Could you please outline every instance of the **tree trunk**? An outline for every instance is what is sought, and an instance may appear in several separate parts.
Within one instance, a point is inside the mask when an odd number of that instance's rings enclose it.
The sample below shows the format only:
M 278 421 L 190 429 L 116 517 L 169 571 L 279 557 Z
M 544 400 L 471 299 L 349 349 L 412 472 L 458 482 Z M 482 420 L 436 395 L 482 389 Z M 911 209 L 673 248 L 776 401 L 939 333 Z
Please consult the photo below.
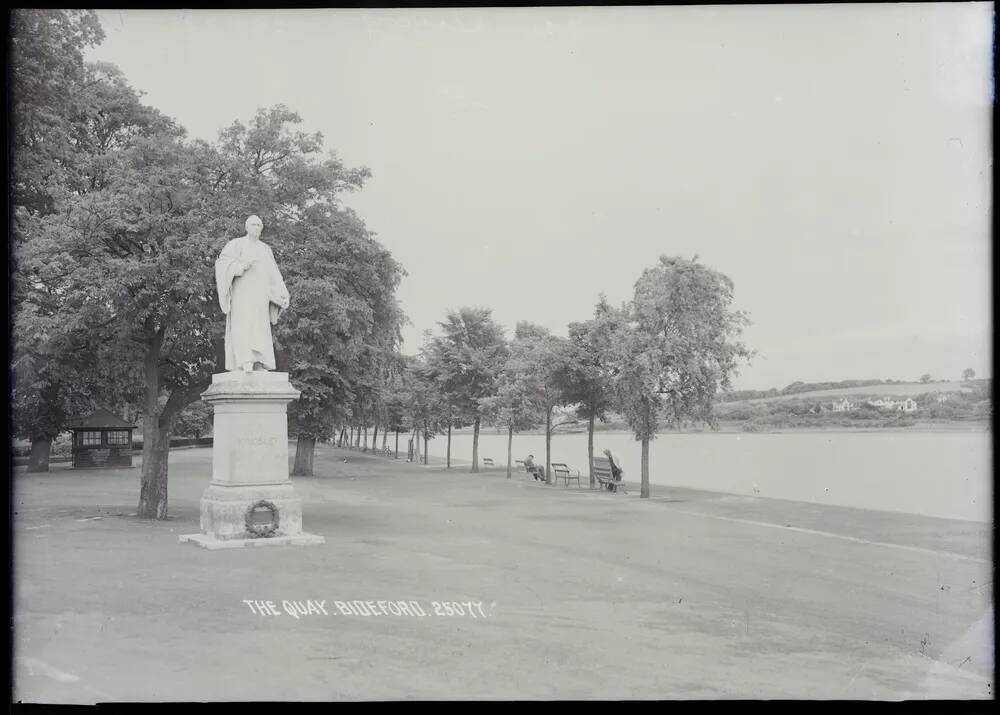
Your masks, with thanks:
M 424 448 L 423 462 L 426 466 L 428 463 L 428 438 L 426 430 L 423 432 Z
M 641 483 L 640 498 L 649 498 L 649 437 L 642 439 L 641 454 Z
M 552 415 L 552 409 L 551 407 L 547 409 L 546 418 L 546 466 L 545 473 L 546 481 L 549 485 L 553 483 L 550 458 L 551 458 Z
M 356 430 L 356 440 L 355 447 L 360 450 L 361 447 L 361 439 L 362 435 L 361 426 L 357 426 L 355 432 Z
M 474 421 L 473 447 L 472 458 L 472 464 L 471 473 L 479 473 L 478 462 L 478 443 L 480 428 L 480 417 L 477 416 Z
M 300 435 L 297 437 L 295 458 L 292 473 L 293 476 L 313 476 L 313 464 L 316 438 Z
M 420 449 L 419 430 L 414 428 L 413 436 L 410 438 L 414 445 L 414 463 L 420 464 Z
M 348 439 L 348 447 L 352 447 L 354 442 L 354 428 L 352 425 L 350 428 L 350 433 Z
M 52 437 L 41 437 L 39 438 L 33 438 L 31 442 L 31 450 L 27 470 L 29 472 L 48 472 L 51 451 Z
M 512 462 L 512 443 L 513 427 L 509 426 L 508 437 L 507 462 L 507 479 L 511 479 L 512 472 L 511 468 Z
M 150 317 L 145 325 L 147 329 L 144 362 L 145 398 L 143 416 L 143 454 L 139 503 L 137 513 L 139 518 L 163 520 L 167 518 L 167 489 L 169 445 L 173 424 L 168 415 L 162 414 L 159 402 L 160 383 L 159 376 L 159 355 L 163 339 L 163 332 L 154 328 Z
M 593 471 L 594 449 L 594 439 L 595 415 L 591 413 L 588 423 L 588 469 L 590 477 L 590 488 L 594 489 L 596 485 L 596 481 Z
M 371 450 L 373 453 L 376 451 L 376 447 L 378 436 L 378 425 L 377 422 L 374 426 L 374 430 L 372 440 L 372 445 Z
M 161 426 L 161 418 L 147 412 L 143 418 L 143 450 L 141 483 L 138 516 L 142 518 L 163 520 L 167 518 L 167 509 L 168 495 L 167 490 L 170 431 L 169 426 Z
M 446 468 L 449 469 L 451 468 L 450 455 L 451 457 L 451 449 L 452 427 L 450 421 L 448 426 L 447 441 L 447 457 Z
M 366 424 L 363 429 L 363 452 L 368 452 L 368 444 L 369 446 L 368 437 L 368 428 Z
M 389 426 L 385 424 L 382 434 L 382 449 L 384 453 L 387 445 L 387 437 Z
M 398 459 L 399 457 L 399 431 L 395 429 L 395 458 Z

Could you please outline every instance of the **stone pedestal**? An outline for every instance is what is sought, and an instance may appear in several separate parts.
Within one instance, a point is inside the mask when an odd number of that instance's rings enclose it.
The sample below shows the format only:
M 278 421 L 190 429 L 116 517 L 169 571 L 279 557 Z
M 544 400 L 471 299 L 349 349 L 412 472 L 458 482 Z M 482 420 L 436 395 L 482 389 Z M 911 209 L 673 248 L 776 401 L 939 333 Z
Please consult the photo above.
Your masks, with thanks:
M 180 541 L 193 543 L 209 549 L 292 544 L 322 544 L 325 538 L 302 532 L 301 500 L 297 495 L 289 478 L 288 459 L 287 404 L 300 394 L 289 382 L 287 373 L 256 371 L 251 373 L 232 371 L 213 375 L 212 385 L 201 397 L 214 407 L 213 468 L 212 479 L 201 500 L 201 533 L 180 536 Z M 248 517 L 256 507 L 257 515 Z

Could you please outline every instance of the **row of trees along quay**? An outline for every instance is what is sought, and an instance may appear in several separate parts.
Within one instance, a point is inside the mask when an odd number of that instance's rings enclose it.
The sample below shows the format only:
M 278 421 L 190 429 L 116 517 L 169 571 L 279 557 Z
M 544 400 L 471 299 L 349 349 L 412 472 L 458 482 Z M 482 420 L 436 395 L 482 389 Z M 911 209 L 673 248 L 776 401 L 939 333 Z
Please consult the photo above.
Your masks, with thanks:
M 714 424 L 712 404 L 750 352 L 740 341 L 747 315 L 732 309 L 733 283 L 695 259 L 663 256 L 636 281 L 634 299 L 616 308 L 601 297 L 590 320 L 568 325 L 568 338 L 522 321 L 509 341 L 486 307 L 464 307 L 449 313 L 415 356 L 401 353 L 404 314 L 395 295 L 405 270 L 339 197 L 364 186 L 369 170 L 346 167 L 320 136 L 299 131 L 300 117 L 284 105 L 262 109 L 246 123 L 236 120 L 212 142 L 187 138 L 184 128 L 143 101 L 116 66 L 84 61 L 84 50 L 103 41 L 103 32 L 93 11 L 36 9 L 11 11 L 13 324 L 12 357 L 14 434 L 31 442 L 30 471 L 47 471 L 51 445 L 69 419 L 101 404 L 141 417 L 143 454 L 138 516 L 167 518 L 169 444 L 178 427 L 202 424 L 208 414 L 199 398 L 223 364 L 223 323 L 213 277 L 214 258 L 252 212 L 261 217 L 293 302 L 274 329 L 277 370 L 286 371 L 302 396 L 289 405 L 289 433 L 296 441 L 293 475 L 311 475 L 316 441 L 367 443 L 369 426 L 385 448 L 388 432 L 411 432 L 424 443 L 445 432 L 450 442 L 452 428 L 473 426 L 473 473 L 478 471 L 478 434 L 483 423 L 507 429 L 509 478 L 512 434 L 546 425 L 546 473 L 551 482 L 551 434 L 566 422 L 554 422 L 557 407 L 571 406 L 589 426 L 588 463 L 593 463 L 593 425 L 613 410 L 622 414 L 642 446 L 642 497 L 648 496 L 648 446 L 659 428 L 696 421 Z
M 388 430 L 411 430 L 418 443 L 423 442 L 423 462 L 427 463 L 427 441 L 446 433 L 446 467 L 451 468 L 451 435 L 453 428 L 473 427 L 472 472 L 479 472 L 478 439 L 484 422 L 507 431 L 507 478 L 511 477 L 513 434 L 544 426 L 546 476 L 552 483 L 551 441 L 556 429 L 585 419 L 588 430 L 588 459 L 591 486 L 596 485 L 592 470 L 594 454 L 593 437 L 596 420 L 605 420 L 612 411 L 621 414 L 641 445 L 641 497 L 649 496 L 649 444 L 661 427 L 679 427 L 696 422 L 716 426 L 712 408 L 718 391 L 727 389 L 740 364 L 753 355 L 739 339 L 749 322 L 744 312 L 733 310 L 733 281 L 692 259 L 662 256 L 655 266 L 645 269 L 635 285 L 634 299 L 616 308 L 601 295 L 591 319 L 568 325 L 568 338 L 554 335 L 544 327 L 520 321 L 510 341 L 485 307 L 463 307 L 447 314 L 436 337 L 428 334 L 418 355 L 403 360 L 368 413 L 382 415 L 383 448 Z M 361 445 L 362 430 L 367 445 L 367 427 L 345 424 L 340 430 L 340 442 Z M 558 408 L 571 408 L 575 416 L 555 421 Z

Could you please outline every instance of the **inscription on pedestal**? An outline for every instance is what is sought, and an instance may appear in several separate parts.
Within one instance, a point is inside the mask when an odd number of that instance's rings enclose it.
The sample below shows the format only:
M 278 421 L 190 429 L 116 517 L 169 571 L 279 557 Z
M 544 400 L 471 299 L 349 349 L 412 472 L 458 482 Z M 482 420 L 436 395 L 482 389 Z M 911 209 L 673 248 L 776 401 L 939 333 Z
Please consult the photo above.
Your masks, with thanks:
M 247 436 L 245 437 L 240 437 L 237 441 L 239 446 L 249 446 L 253 445 L 264 446 L 274 446 L 278 444 L 278 439 L 272 436 L 268 437 L 262 436 Z
M 214 433 L 212 481 L 203 494 L 200 504 L 201 534 L 182 536 L 181 541 L 189 541 L 209 549 L 268 544 L 324 544 L 323 537 L 303 533 L 301 500 L 296 494 L 288 477 L 287 403 L 301 394 L 288 381 L 287 373 L 231 371 L 214 375 L 212 387 L 202 395 L 213 408 Z

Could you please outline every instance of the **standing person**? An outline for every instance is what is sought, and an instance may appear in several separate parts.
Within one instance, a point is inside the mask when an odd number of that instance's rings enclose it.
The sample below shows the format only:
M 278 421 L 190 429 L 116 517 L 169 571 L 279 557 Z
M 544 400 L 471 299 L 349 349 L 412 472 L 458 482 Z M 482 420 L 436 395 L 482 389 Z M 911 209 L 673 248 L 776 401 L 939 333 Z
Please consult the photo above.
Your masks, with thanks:
M 605 449 L 602 453 L 608 458 L 612 474 L 613 481 L 619 482 L 622 481 L 624 471 L 621 467 L 621 462 L 620 457 L 609 449 Z M 613 486 L 609 483 L 608 490 L 612 490 Z

